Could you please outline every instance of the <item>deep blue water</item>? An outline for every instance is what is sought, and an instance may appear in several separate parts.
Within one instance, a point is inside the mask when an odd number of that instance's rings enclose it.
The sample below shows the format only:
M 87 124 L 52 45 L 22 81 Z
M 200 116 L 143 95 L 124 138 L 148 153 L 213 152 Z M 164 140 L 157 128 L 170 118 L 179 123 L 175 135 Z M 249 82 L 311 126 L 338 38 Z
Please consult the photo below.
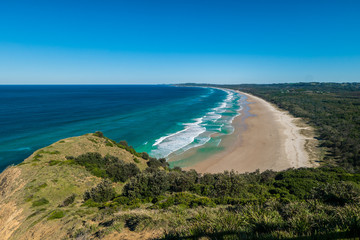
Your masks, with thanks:
M 42 86 L 37 85 L 17 86 L 8 86 L 2 85 L 0 91 L 0 171 L 10 164 L 16 164 L 22 161 L 34 151 L 61 139 L 97 131 L 101 131 L 108 137 L 117 141 L 125 140 L 139 151 L 146 151 L 157 157 L 165 157 L 176 151 L 183 150 L 207 142 L 211 133 L 216 132 L 231 132 L 230 121 L 237 111 L 229 112 L 230 108 L 235 108 L 238 97 L 233 93 L 211 88 L 180 87 L 153 85 L 74 85 Z

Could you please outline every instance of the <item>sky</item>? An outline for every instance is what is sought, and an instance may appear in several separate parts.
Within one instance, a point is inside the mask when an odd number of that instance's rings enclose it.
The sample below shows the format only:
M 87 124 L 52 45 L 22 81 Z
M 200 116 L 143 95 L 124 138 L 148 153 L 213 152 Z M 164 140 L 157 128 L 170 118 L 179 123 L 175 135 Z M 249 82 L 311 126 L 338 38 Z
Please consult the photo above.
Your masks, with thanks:
M 360 82 L 360 1 L 356 0 L 301 0 L 236 0 L 232 1 L 226 0 L 167 0 L 95 1 L 89 0 L 63 1 L 22 1 L 1 1 L 0 8 L 0 84 L 160 84 L 194 82 L 199 83 L 269 83 L 318 81 L 325 82 Z

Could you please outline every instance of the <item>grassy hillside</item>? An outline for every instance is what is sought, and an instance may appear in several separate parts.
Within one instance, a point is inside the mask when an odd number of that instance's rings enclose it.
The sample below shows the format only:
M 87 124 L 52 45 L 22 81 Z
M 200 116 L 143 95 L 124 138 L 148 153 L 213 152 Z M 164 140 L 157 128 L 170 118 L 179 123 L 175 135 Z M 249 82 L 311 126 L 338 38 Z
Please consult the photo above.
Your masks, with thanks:
M 98 209 L 81 207 L 85 191 L 97 185 L 102 179 L 89 172 L 84 166 L 74 163 L 73 159 L 83 154 L 96 152 L 105 157 L 110 155 L 118 158 L 127 163 L 134 163 L 141 171 L 147 167 L 146 160 L 127 151 L 124 146 L 120 145 L 109 139 L 92 134 L 88 134 L 83 136 L 64 139 L 35 152 L 21 164 L 7 168 L 0 176 L 0 235 L 7 239 L 10 235 L 12 239 L 39 239 L 52 238 L 49 236 L 58 236 L 58 239 L 67 238 L 69 229 L 83 226 L 81 221 L 92 222 L 91 218 L 98 213 Z M 113 187 L 120 193 L 123 186 L 122 182 L 114 182 Z M 68 206 L 58 207 L 65 204 L 68 198 Z

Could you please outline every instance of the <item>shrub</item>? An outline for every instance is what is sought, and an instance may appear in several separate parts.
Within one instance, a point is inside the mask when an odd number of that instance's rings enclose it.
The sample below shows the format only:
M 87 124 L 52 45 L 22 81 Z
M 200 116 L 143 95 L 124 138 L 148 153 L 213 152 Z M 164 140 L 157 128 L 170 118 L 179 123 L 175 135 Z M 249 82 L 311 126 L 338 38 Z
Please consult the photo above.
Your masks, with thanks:
M 166 160 L 165 158 L 158 159 L 150 157 L 149 156 L 149 161 L 147 163 L 148 167 L 151 168 L 158 168 L 160 167 L 167 168 L 169 165 Z
M 118 145 L 119 144 L 125 147 L 129 147 L 128 143 L 124 140 L 123 140 L 119 141 Z
M 93 135 L 97 137 L 103 138 L 104 136 L 102 132 L 100 131 L 96 131 Z
M 148 167 L 151 168 L 158 168 L 162 166 L 162 164 L 155 158 L 150 158 L 147 163 Z
M 142 158 L 146 160 L 150 159 L 149 158 L 149 157 L 148 153 L 144 152 L 142 152 L 141 155 Z
M 82 205 L 82 206 L 91 207 L 101 207 L 104 205 L 101 203 L 96 202 L 92 199 L 89 199 L 85 201 Z
M 167 190 L 168 190 L 169 186 L 168 180 L 166 172 L 162 171 L 157 171 L 152 173 L 146 172 L 141 173 L 131 178 L 129 183 L 124 186 L 123 195 L 132 198 L 143 198 L 154 197 L 158 196 L 162 194 Z
M 129 204 L 130 200 L 129 198 L 124 196 L 120 196 L 120 197 L 115 198 L 113 201 L 118 203 L 122 205 L 126 205 Z
M 59 210 L 56 210 L 54 211 L 49 215 L 48 220 L 58 219 L 64 217 L 65 215 L 63 211 Z
M 136 175 L 141 172 L 140 171 L 138 167 L 133 163 L 125 163 L 124 161 L 118 160 L 114 160 L 116 161 L 107 161 L 106 166 L 105 165 L 107 175 L 114 181 L 119 181 L 124 182 L 131 177 Z
M 32 203 L 32 207 L 35 207 L 44 205 L 49 203 L 49 202 L 48 200 L 44 198 L 39 198 L 41 199 L 36 200 Z
M 51 160 L 48 162 L 49 166 L 53 166 L 58 164 L 62 162 L 58 160 Z
M 354 183 L 342 182 L 338 182 L 336 183 L 326 183 L 314 188 L 312 191 L 312 198 L 322 200 L 323 202 L 335 205 L 340 205 L 342 206 L 349 203 L 353 203 L 357 202 L 360 198 L 360 190 L 359 186 L 355 185 Z
M 165 158 L 160 158 L 159 161 L 163 167 L 169 167 L 169 163 L 167 162 Z
M 105 179 L 95 187 L 90 190 L 85 192 L 84 197 L 84 199 L 85 201 L 91 199 L 95 202 L 105 202 L 110 200 L 114 198 L 116 193 L 115 192 L 114 188 L 112 187 L 112 183 L 108 180 Z
M 189 206 L 192 208 L 200 206 L 215 207 L 216 205 L 210 198 L 206 197 L 198 197 L 194 199 L 190 202 Z
M 173 171 L 168 174 L 168 175 L 170 187 L 170 190 L 174 192 L 178 192 L 187 191 L 193 186 L 195 181 L 187 173 L 175 171 Z
M 134 176 L 140 172 L 139 168 L 133 163 L 126 163 L 123 161 L 118 159 L 117 157 L 111 156 L 102 157 L 100 153 L 87 153 L 79 156 L 75 159 L 75 163 L 83 166 L 94 175 L 100 177 L 105 178 L 107 177 L 114 181 L 119 181 L 124 182 L 131 177 Z
M 71 195 L 64 200 L 62 204 L 59 205 L 59 207 L 64 207 L 69 205 L 73 203 L 76 197 L 76 194 L 73 194 Z

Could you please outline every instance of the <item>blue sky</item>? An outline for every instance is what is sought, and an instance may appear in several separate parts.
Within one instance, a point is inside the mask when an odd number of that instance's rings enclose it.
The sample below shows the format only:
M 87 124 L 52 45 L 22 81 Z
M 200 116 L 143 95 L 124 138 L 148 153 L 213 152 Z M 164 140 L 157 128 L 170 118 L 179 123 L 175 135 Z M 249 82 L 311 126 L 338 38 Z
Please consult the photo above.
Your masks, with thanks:
M 1 3 L 0 14 L 0 84 L 141 84 L 191 82 L 230 83 L 260 83 L 314 81 L 335 81 L 339 82 L 360 80 L 360 2 L 355 0 L 281 1 L 259 0 L 239 1 L 199 1 L 193 0 L 133 1 L 19 1 L 14 0 Z

